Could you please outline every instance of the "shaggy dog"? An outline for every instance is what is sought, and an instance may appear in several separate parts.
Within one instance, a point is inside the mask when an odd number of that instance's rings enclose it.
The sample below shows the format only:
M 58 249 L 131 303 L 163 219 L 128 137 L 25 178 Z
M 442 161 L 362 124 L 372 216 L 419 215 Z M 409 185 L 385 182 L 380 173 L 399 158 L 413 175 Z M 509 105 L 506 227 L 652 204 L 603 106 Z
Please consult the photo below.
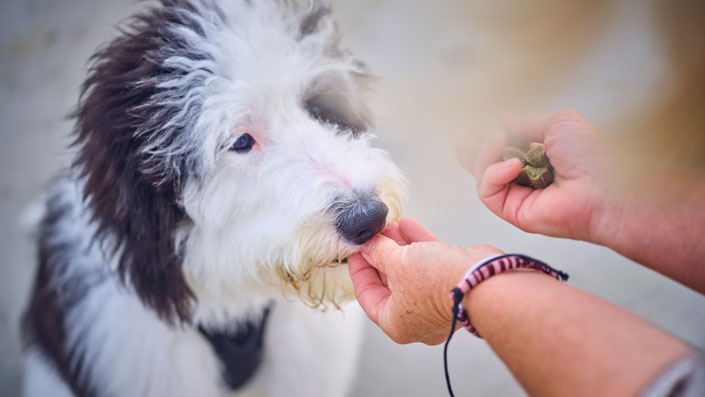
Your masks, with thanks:
M 237 395 L 338 396 L 346 394 L 353 378 L 360 339 L 361 313 L 358 306 L 337 311 L 354 297 L 344 259 L 382 229 L 387 219 L 398 219 L 403 182 L 399 171 L 382 150 L 373 147 L 370 121 L 362 99 L 369 77 L 364 66 L 339 46 L 337 29 L 324 6 L 281 0 L 161 0 L 159 4 L 128 20 L 119 37 L 96 53 L 75 114 L 75 161 L 54 183 L 39 234 L 39 268 L 25 320 L 25 394 L 32 396 L 210 396 Z

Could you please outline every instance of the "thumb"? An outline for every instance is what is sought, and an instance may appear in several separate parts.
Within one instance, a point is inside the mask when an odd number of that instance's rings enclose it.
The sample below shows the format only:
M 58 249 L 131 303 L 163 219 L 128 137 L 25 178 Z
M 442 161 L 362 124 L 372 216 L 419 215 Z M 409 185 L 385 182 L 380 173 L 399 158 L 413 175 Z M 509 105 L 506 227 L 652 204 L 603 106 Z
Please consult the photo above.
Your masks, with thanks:
M 409 243 L 414 242 L 436 241 L 440 240 L 437 237 L 418 221 L 412 218 L 404 218 L 399 221 L 399 231 Z
M 400 259 L 403 247 L 393 240 L 383 235 L 377 235 L 363 246 L 361 250 L 362 255 L 368 263 L 377 269 L 387 274 L 387 269 L 394 266 Z
M 495 198 L 499 193 L 508 190 L 507 186 L 512 180 L 516 178 L 521 171 L 521 162 L 517 159 L 511 159 L 506 161 L 490 165 L 485 172 L 482 178 L 479 182 L 478 191 L 480 198 L 484 200 Z

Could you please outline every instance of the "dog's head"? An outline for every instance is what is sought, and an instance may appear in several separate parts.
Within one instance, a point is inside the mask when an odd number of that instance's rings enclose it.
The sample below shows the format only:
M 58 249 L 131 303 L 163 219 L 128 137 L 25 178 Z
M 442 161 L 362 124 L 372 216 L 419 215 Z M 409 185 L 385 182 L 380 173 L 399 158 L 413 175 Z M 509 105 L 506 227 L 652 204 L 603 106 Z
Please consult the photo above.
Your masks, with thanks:
M 351 298 L 347 272 L 341 261 L 383 228 L 386 219 L 397 219 L 401 212 L 400 193 L 403 184 L 400 172 L 383 151 L 373 147 L 370 121 L 361 97 L 369 79 L 364 66 L 339 47 L 337 30 L 326 9 L 314 3 L 301 7 L 291 1 L 203 0 L 162 0 L 161 5 L 132 19 L 122 35 L 96 54 L 76 115 L 79 152 L 76 166 L 83 172 L 86 190 L 102 237 L 107 237 L 118 254 L 116 267 L 144 302 L 165 318 L 188 318 L 194 296 L 236 296 L 239 288 L 258 283 L 297 292 L 308 304 L 334 303 Z

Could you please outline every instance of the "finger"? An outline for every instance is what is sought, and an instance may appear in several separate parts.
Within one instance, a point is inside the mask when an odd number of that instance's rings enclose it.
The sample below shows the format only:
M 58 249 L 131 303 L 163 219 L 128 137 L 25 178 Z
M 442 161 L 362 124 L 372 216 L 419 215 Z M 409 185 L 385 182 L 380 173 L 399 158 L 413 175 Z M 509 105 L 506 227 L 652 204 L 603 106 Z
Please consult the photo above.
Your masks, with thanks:
M 394 269 L 396 264 L 398 264 L 401 258 L 402 247 L 393 240 L 383 235 L 377 235 L 362 246 L 361 253 L 365 260 L 372 266 L 385 274 L 389 275 L 388 269 Z
M 381 234 L 395 241 L 400 245 L 407 245 L 410 243 L 401 232 L 399 224 L 395 222 L 391 222 L 385 227 Z
M 533 113 L 525 113 L 521 114 L 509 114 L 503 117 L 500 124 L 504 130 L 519 139 L 528 142 L 534 142 L 543 143 L 545 139 L 545 135 L 553 119 L 553 114 Z
M 512 135 L 524 141 L 531 142 L 544 143 L 547 134 L 551 131 L 552 127 L 563 122 L 585 123 L 586 121 L 580 114 L 572 110 L 564 110 L 557 113 L 550 114 L 536 113 L 510 114 L 503 117 L 500 123 L 503 129 Z
M 499 216 L 502 216 L 505 201 L 510 188 L 508 184 L 517 177 L 521 169 L 521 161 L 518 159 L 511 159 L 503 162 L 490 165 L 487 169 L 478 187 L 478 194 L 481 200 L 492 212 Z
M 500 192 L 507 187 L 507 185 L 517 177 L 521 171 L 522 165 L 520 159 L 513 158 L 506 161 L 492 164 L 486 170 L 479 187 L 478 188 L 478 193 L 482 199 L 482 197 L 490 197 Z
M 355 291 L 357 299 L 361 306 L 368 316 L 373 322 L 377 323 L 379 318 L 379 314 L 391 295 L 391 291 L 386 288 L 377 271 L 359 254 L 353 254 L 348 259 L 348 267 Z
M 482 143 L 486 139 L 486 134 L 475 134 L 471 133 L 469 134 L 459 135 L 452 138 L 451 143 L 452 147 L 457 158 L 462 167 L 466 169 L 470 174 L 474 172 L 476 160 L 480 150 Z
M 377 271 L 380 279 L 383 286 L 389 288 L 388 285 L 388 280 L 386 274 L 383 273 L 379 271 Z
M 517 183 L 510 186 L 503 205 L 503 211 L 500 216 L 514 225 L 525 231 L 533 231 L 535 226 L 532 222 L 526 220 L 526 213 L 531 214 L 531 210 L 527 210 L 531 206 L 527 203 L 531 197 L 536 197 L 544 192 L 543 190 L 519 185 Z M 524 220 L 523 224 L 519 221 L 521 216 Z
M 434 241 L 438 241 L 438 238 L 421 224 L 420 222 L 412 218 L 405 218 L 399 221 L 399 231 L 409 243 L 413 242 Z
M 485 171 L 490 165 L 499 162 L 505 147 L 505 137 L 503 133 L 499 132 L 494 132 L 486 137 L 481 146 L 480 151 L 477 157 L 474 170 L 472 171 L 479 185 L 481 178 L 482 180 Z

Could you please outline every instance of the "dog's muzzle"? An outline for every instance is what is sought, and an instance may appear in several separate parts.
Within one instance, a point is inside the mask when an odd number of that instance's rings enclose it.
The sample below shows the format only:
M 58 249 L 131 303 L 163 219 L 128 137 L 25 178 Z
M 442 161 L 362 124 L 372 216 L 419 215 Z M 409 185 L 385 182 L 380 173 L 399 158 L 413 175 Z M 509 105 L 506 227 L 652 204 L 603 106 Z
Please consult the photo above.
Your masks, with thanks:
M 386 223 L 386 219 L 388 214 L 388 207 L 380 200 L 376 194 L 369 192 L 364 192 L 354 191 L 351 197 L 337 200 L 334 209 L 336 217 L 336 228 L 339 235 L 349 242 L 356 245 L 362 245 L 383 229 Z

